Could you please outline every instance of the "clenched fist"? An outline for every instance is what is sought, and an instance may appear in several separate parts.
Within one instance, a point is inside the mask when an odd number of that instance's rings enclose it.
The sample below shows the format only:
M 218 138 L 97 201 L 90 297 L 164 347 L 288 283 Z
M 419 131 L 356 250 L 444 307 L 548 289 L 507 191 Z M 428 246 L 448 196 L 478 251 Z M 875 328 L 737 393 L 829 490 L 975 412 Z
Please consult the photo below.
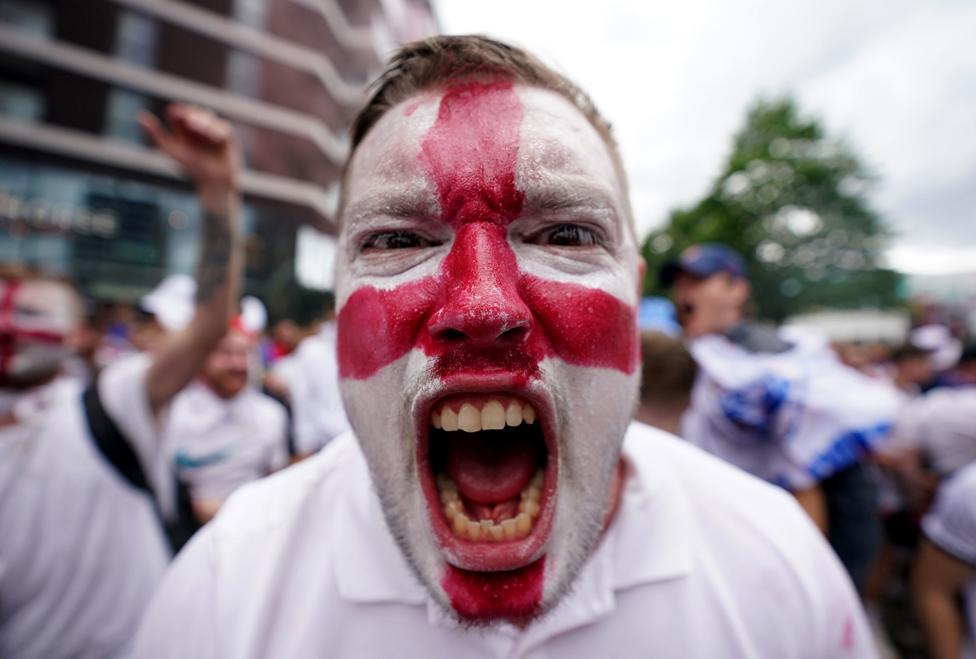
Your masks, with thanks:
M 240 169 L 240 157 L 238 144 L 230 124 L 208 110 L 183 104 L 173 103 L 166 108 L 166 127 L 151 113 L 141 112 L 138 121 L 158 148 L 178 163 L 186 175 L 195 185 L 202 201 L 219 200 L 235 192 Z

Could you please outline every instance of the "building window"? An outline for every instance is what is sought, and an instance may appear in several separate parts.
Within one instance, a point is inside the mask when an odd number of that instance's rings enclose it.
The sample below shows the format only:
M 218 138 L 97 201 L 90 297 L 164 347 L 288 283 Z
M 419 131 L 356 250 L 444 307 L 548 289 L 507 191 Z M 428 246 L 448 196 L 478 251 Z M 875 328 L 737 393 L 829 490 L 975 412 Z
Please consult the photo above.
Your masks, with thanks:
M 255 29 L 263 29 L 265 23 L 267 8 L 266 0 L 234 0 L 233 15 L 241 23 Z
M 110 93 L 106 110 L 105 133 L 117 139 L 139 143 L 144 142 L 144 132 L 137 122 L 139 112 L 147 108 L 150 100 L 144 95 L 124 89 L 113 89 Z
M 10 25 L 21 31 L 48 38 L 52 37 L 54 24 L 52 7 L 46 3 L 27 0 L 3 0 L 0 4 L 0 22 Z
M 42 120 L 45 110 L 45 101 L 43 95 L 36 89 L 29 86 L 5 80 L 0 80 L 0 114 L 17 120 L 36 122 Z
M 156 49 L 158 38 L 158 27 L 155 21 L 144 15 L 129 11 L 123 11 L 120 15 L 116 36 L 115 51 L 116 56 L 123 60 L 150 68 L 154 66 L 156 58 Z
M 257 98 L 262 74 L 262 62 L 256 57 L 248 53 L 236 50 L 229 52 L 227 75 L 227 86 L 230 90 L 242 95 Z

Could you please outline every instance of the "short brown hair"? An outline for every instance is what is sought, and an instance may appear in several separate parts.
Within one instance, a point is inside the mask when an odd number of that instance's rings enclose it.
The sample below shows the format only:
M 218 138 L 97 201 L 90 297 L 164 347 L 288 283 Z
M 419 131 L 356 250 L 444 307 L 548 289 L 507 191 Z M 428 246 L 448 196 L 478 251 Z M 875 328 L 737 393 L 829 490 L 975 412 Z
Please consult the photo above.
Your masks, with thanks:
M 581 112 L 602 138 L 613 161 L 623 192 L 628 224 L 633 228 L 627 181 L 621 157 L 609 123 L 602 116 L 588 95 L 573 82 L 524 50 L 481 35 L 445 36 L 441 35 L 407 44 L 393 55 L 387 67 L 372 85 L 372 94 L 352 124 L 350 152 L 346 162 L 346 169 L 360 144 L 375 124 L 393 107 L 420 92 L 436 88 L 454 80 L 466 78 L 501 78 L 552 91 L 566 98 Z
M 689 399 L 698 372 L 698 366 L 691 354 L 680 340 L 656 331 L 645 331 L 641 333 L 642 365 L 641 400 L 647 402 L 658 402 L 664 404 L 676 404 Z

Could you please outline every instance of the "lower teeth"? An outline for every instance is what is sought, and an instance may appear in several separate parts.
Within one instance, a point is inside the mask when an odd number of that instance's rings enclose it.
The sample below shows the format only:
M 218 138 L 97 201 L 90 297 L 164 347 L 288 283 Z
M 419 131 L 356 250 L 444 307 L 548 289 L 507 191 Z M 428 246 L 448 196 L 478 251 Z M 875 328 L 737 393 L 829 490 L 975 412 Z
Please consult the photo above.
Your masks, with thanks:
M 444 513 L 451 528 L 457 537 L 474 541 L 501 542 L 521 539 L 528 536 L 541 510 L 540 503 L 544 474 L 540 469 L 526 488 L 521 492 L 517 515 L 497 522 L 490 520 L 472 520 L 466 514 L 456 486 L 445 475 L 438 475 L 436 480 Z

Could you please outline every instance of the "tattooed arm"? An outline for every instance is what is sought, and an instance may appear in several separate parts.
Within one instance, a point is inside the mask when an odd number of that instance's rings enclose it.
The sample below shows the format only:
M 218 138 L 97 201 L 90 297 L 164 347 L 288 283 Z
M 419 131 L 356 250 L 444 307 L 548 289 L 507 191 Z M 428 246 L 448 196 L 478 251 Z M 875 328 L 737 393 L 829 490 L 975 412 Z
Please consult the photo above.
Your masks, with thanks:
M 142 113 L 140 123 L 160 150 L 175 160 L 195 186 L 201 210 L 200 248 L 196 273 L 197 290 L 195 315 L 187 327 L 171 336 L 155 352 L 147 380 L 147 394 L 153 410 L 156 414 L 192 379 L 208 354 L 227 331 L 230 319 L 236 314 L 243 258 L 239 222 L 239 203 L 237 185 L 239 166 L 238 148 L 229 124 L 206 110 L 175 104 L 167 108 L 165 128 L 153 115 Z

